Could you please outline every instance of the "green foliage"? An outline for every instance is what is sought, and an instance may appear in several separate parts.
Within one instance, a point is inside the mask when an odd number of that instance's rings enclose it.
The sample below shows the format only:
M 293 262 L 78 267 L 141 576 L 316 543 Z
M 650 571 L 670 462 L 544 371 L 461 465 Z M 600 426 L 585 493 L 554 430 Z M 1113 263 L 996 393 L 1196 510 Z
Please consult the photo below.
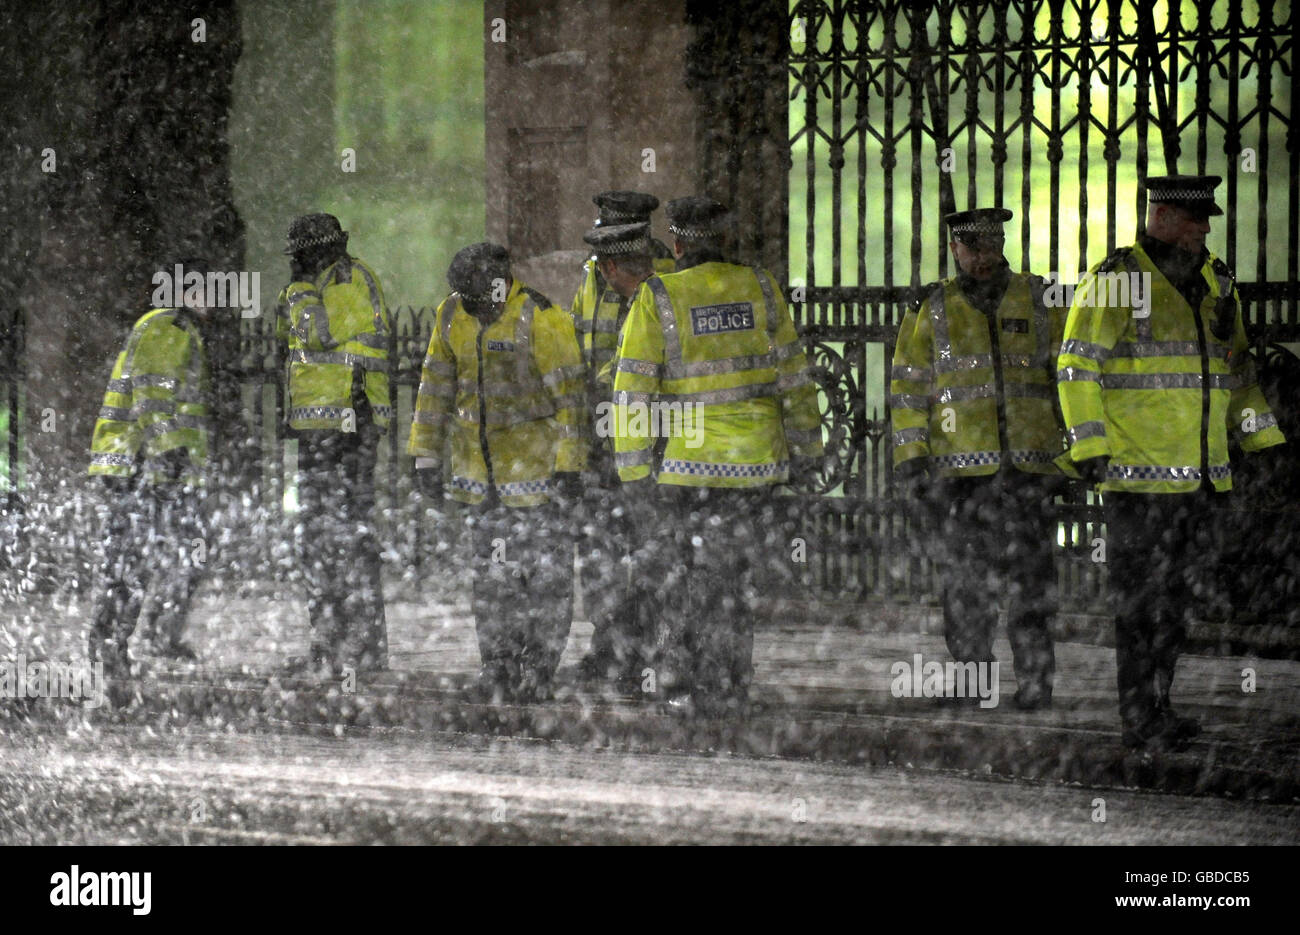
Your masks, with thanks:
M 417 0 L 340 0 L 336 7 L 334 124 L 337 151 L 349 146 L 357 150 L 357 172 L 341 173 L 318 193 L 320 208 L 342 217 L 350 231 L 353 252 L 372 263 L 383 278 L 389 305 L 433 305 L 446 294 L 445 269 L 458 247 L 484 238 L 484 108 L 481 4 L 454 1 L 424 2 Z

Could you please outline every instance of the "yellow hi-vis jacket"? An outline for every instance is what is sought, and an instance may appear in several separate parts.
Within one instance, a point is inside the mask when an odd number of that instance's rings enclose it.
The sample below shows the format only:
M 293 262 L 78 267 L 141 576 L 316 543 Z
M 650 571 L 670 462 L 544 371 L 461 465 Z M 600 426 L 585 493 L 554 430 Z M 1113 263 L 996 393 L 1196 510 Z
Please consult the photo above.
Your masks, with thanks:
M 625 310 L 623 297 L 605 282 L 599 271 L 596 259 L 591 257 L 584 264 L 584 279 L 573 301 L 571 312 L 582 349 L 583 361 L 589 372 L 589 379 L 599 382 L 599 375 L 612 358 L 616 349 L 622 314 Z M 672 273 L 675 269 L 675 261 L 670 257 L 655 257 L 652 262 L 655 273 Z
M 505 506 L 530 507 L 548 502 L 554 472 L 578 472 L 586 467 L 587 445 L 580 428 L 585 417 L 584 367 L 570 316 L 545 297 L 515 280 L 508 292 L 503 313 L 487 327 L 465 311 L 458 294 L 452 293 L 438 308 L 434 330 L 424 362 L 407 453 L 415 457 L 416 468 L 442 471 L 444 443 L 450 441 L 451 497 L 470 504 L 482 502 L 493 485 Z
M 601 412 L 609 407 L 618 337 L 631 305 L 631 298 L 625 298 L 605 282 L 594 257 L 587 260 L 584 269 L 584 280 L 574 300 L 571 310 L 581 347 L 587 374 L 588 408 L 593 413 L 586 426 L 589 431 L 593 430 L 600 418 Z M 590 437 L 591 467 L 595 469 L 613 468 L 613 439 L 607 435 Z M 660 273 L 672 273 L 676 267 L 675 261 L 659 241 L 651 241 L 657 255 L 651 260 L 654 271 Z
M 281 292 L 278 302 L 278 335 L 288 342 L 288 424 L 295 429 L 358 430 L 352 394 L 354 374 L 361 370 L 366 398 L 372 410 L 374 424 L 384 431 L 392 416 L 388 370 L 389 317 L 380 284 L 367 265 L 347 255 L 324 270 L 314 282 L 293 282 Z
M 788 480 L 790 456 L 821 457 L 823 444 L 816 388 L 792 320 L 772 276 L 765 270 L 720 262 L 706 262 L 676 273 L 652 276 L 639 288 L 622 332 L 615 375 L 612 418 L 607 420 L 615 445 L 615 460 L 621 480 L 628 483 L 651 475 L 655 437 L 668 437 L 657 475 L 658 484 L 736 488 L 778 484 Z
M 146 483 L 170 483 L 159 462 L 160 456 L 175 449 L 186 449 L 190 463 L 178 482 L 199 487 L 209 456 L 211 421 L 206 403 L 209 375 L 204 348 L 197 325 L 180 309 L 154 309 L 143 316 L 135 323 L 123 351 L 117 356 L 93 433 L 89 474 L 130 477 L 139 472 Z
M 1226 491 L 1232 486 L 1227 433 L 1236 432 L 1243 450 L 1256 451 L 1286 441 L 1257 383 L 1231 271 L 1210 254 L 1200 270 L 1209 288 L 1199 308 L 1193 309 L 1139 245 L 1117 251 L 1096 267 L 1075 290 L 1059 360 L 1059 394 L 1074 461 L 1109 455 L 1109 468 L 1099 489 L 1145 493 L 1175 493 L 1196 491 L 1206 471 L 1215 490 Z M 1129 274 L 1149 274 L 1150 292 L 1135 311 Z M 1220 310 L 1232 315 L 1232 334 L 1227 340 L 1218 339 L 1210 330 Z
M 940 476 L 981 476 L 996 473 L 1004 462 L 1025 473 L 1060 474 L 1053 461 L 1065 451 L 1064 432 L 1055 406 L 1055 364 L 1064 324 L 1064 310 L 1049 311 L 1044 304 L 1045 282 L 1039 277 L 1012 273 L 994 317 L 987 316 L 969 302 L 954 277 L 934 285 L 919 306 L 908 310 L 901 323 L 891 371 L 890 400 L 894 467 L 916 458 L 927 458 Z

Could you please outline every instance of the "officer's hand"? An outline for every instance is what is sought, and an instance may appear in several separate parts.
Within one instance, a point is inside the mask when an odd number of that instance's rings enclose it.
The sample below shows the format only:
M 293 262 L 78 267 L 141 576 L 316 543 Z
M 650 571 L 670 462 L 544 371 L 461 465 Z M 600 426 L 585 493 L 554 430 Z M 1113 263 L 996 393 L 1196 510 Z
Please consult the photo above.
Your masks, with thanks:
M 1250 453 L 1249 457 L 1253 459 L 1255 468 L 1255 473 L 1264 484 L 1280 484 L 1292 474 L 1291 453 L 1291 444 L 1287 442 Z
M 622 482 L 621 487 L 624 502 L 628 511 L 630 521 L 633 527 L 644 531 L 652 528 L 660 513 L 658 484 L 652 475 L 637 480 Z
M 106 492 L 112 496 L 116 497 L 124 495 L 131 491 L 134 478 L 114 475 L 101 475 L 101 479 Z
M 416 470 L 416 487 L 424 498 L 435 504 L 440 504 L 444 496 L 444 484 L 440 469 L 424 468 Z
M 554 475 L 554 487 L 557 497 L 563 501 L 570 503 L 576 502 L 582 495 L 583 486 L 580 472 L 558 471 Z
M 1091 485 L 1100 484 L 1105 478 L 1109 460 L 1109 456 L 1097 456 L 1076 463 L 1076 468 L 1084 481 Z
M 817 457 L 795 456 L 791 458 L 788 486 L 799 488 L 804 488 L 814 486 L 818 480 L 822 466 L 822 459 Z
M 930 489 L 929 467 L 926 458 L 922 457 L 909 459 L 896 466 L 894 473 L 899 490 L 903 497 L 910 499 L 923 499 L 928 496 Z
M 188 450 L 183 448 L 178 448 L 164 452 L 159 459 L 164 476 L 171 481 L 178 481 L 185 470 L 189 467 L 190 461 Z

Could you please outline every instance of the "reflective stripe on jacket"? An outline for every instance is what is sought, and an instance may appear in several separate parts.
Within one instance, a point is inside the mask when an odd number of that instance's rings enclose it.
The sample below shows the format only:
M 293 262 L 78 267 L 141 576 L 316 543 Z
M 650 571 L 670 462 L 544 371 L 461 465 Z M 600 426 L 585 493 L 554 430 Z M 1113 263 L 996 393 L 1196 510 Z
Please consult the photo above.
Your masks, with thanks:
M 1285 441 L 1256 380 L 1236 291 L 1227 267 L 1209 255 L 1201 270 L 1209 291 L 1195 310 L 1138 245 L 1117 252 L 1095 268 L 1076 289 L 1059 357 L 1058 390 L 1074 461 L 1108 455 L 1111 461 L 1101 489 L 1149 493 L 1177 493 L 1197 490 L 1205 473 L 1215 489 L 1224 492 L 1232 487 L 1228 448 L 1228 432 L 1236 432 L 1244 451 L 1256 451 Z M 1145 307 L 1135 309 L 1130 290 L 1115 288 L 1125 277 L 1099 274 L 1149 274 L 1150 288 Z M 1231 337 L 1215 337 L 1212 326 L 1221 310 L 1231 317 Z
M 444 445 L 450 443 L 450 496 L 465 503 L 480 503 L 494 484 L 504 506 L 531 507 L 548 502 L 554 472 L 579 472 L 586 466 L 587 446 L 580 431 L 585 415 L 584 370 L 574 329 L 568 314 L 516 280 L 512 284 L 501 316 L 485 327 L 466 311 L 455 292 L 438 307 L 435 326 L 425 358 L 407 450 L 419 467 L 442 471 Z
M 588 408 L 593 413 L 586 426 L 590 432 L 598 422 L 603 411 L 609 407 L 619 332 L 625 322 L 632 299 L 623 297 L 605 282 L 599 271 L 597 262 L 593 257 L 584 265 L 584 280 L 574 300 L 571 312 L 582 350 L 584 365 L 587 369 Z M 613 456 L 612 437 L 593 433 L 589 437 L 594 468 L 597 461 L 602 472 L 612 466 Z M 676 266 L 674 259 L 656 256 L 652 262 L 654 272 L 671 274 Z
M 378 280 L 368 266 L 355 258 L 345 257 L 324 270 L 315 282 L 293 282 L 279 295 L 279 336 L 288 342 L 288 423 L 295 429 L 357 430 L 353 393 L 354 375 L 360 374 L 375 426 L 385 430 L 392 416 L 388 370 L 389 315 Z
M 197 325 L 180 309 L 155 309 L 142 316 L 134 325 L 124 350 L 117 355 L 94 428 L 88 474 L 130 477 L 139 472 L 148 484 L 172 481 L 164 472 L 160 456 L 177 449 L 186 449 L 190 462 L 178 482 L 199 486 L 209 457 L 211 423 L 206 401 L 209 376 L 204 348 Z
M 768 271 L 720 262 L 707 262 L 676 273 L 653 276 L 639 288 L 623 329 L 614 378 L 614 406 L 608 428 L 614 439 L 616 464 L 622 481 L 633 481 L 651 475 L 656 437 L 668 437 L 656 478 L 660 484 L 714 487 L 752 487 L 786 482 L 790 456 L 820 457 L 823 446 L 817 391 L 795 328 L 776 283 Z
M 598 269 L 597 261 L 593 257 L 584 263 L 584 278 L 574 299 L 571 312 L 582 350 L 583 361 L 593 378 L 600 373 L 613 357 L 617 347 L 618 335 L 627 304 L 622 296 L 605 282 Z M 670 258 L 654 258 L 653 270 L 660 274 L 675 272 L 675 262 Z
M 1056 411 L 1054 372 L 1064 321 L 1064 309 L 1048 311 L 1043 302 L 1045 284 L 1040 277 L 1012 274 L 993 318 L 971 305 L 954 277 L 936 285 L 918 308 L 909 309 L 901 323 L 891 371 L 890 398 L 894 467 L 915 458 L 928 457 L 940 476 L 978 476 L 996 473 L 1005 460 L 1025 473 L 1060 474 L 1053 460 L 1064 452 L 1064 433 Z

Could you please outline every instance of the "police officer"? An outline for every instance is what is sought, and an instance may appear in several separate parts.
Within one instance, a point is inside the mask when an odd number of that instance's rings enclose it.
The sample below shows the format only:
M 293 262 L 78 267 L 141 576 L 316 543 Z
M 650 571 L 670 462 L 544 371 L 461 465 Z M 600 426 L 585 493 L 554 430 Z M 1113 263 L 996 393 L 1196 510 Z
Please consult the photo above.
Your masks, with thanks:
M 1054 609 L 1054 496 L 1063 480 L 1053 460 L 1064 451 L 1064 435 L 1055 404 L 1055 364 L 1065 310 L 1048 310 L 1044 298 L 1047 284 L 1039 277 L 1011 272 L 1003 254 L 1004 224 L 1013 214 L 999 207 L 956 212 L 945 217 L 958 274 L 930 287 L 921 303 L 906 313 L 900 327 L 891 373 L 891 409 L 894 468 L 908 495 L 926 500 L 927 540 L 933 544 L 942 578 L 945 637 L 951 656 L 960 663 L 992 664 L 998 597 L 1007 598 L 1008 628 L 1018 685 L 1014 703 L 1024 710 L 1051 706 L 1055 655 L 1048 624 Z
M 583 237 L 592 248 L 599 276 L 618 299 L 618 304 L 594 320 L 601 330 L 593 329 L 583 336 L 588 383 L 588 402 L 592 409 L 592 455 L 585 492 L 586 506 L 580 550 L 584 605 L 593 624 L 592 649 L 579 664 L 580 678 L 609 679 L 626 691 L 640 690 L 646 641 L 638 600 L 629 583 L 628 569 L 631 559 L 629 537 L 632 531 L 614 467 L 611 431 L 612 353 L 590 343 L 593 338 L 609 335 L 604 326 L 622 327 L 635 292 L 655 270 L 649 222 L 596 226 Z M 604 312 L 609 302 L 602 302 L 597 311 Z M 593 374 L 594 367 L 604 359 L 599 372 Z
M 347 234 L 332 214 L 311 214 L 294 219 L 287 235 L 292 280 L 279 298 L 279 333 L 288 350 L 287 421 L 298 442 L 299 521 L 295 529 L 297 555 L 308 593 L 310 638 L 309 657 L 288 660 L 286 672 L 338 676 L 348 667 L 359 673 L 387 669 L 387 644 L 379 549 L 373 528 L 374 470 L 380 436 L 386 431 L 392 415 L 388 378 L 390 321 L 381 286 L 371 267 L 347 253 Z
M 752 639 L 757 586 L 775 573 L 776 555 L 789 559 L 773 488 L 816 469 L 823 451 L 816 387 L 777 282 L 768 271 L 725 262 L 719 245 L 727 209 L 708 197 L 693 196 L 672 201 L 666 206 L 678 272 L 651 276 L 637 292 L 621 336 L 614 380 L 615 456 L 619 474 L 640 517 L 639 534 L 651 551 L 643 586 L 656 588 L 657 686 L 678 710 L 707 714 L 745 710 L 752 673 Z M 661 460 L 654 455 L 657 438 L 666 443 Z
M 573 300 L 571 311 L 582 347 L 584 363 L 592 380 L 611 359 L 616 348 L 619 326 L 626 316 L 628 298 L 605 275 L 599 252 L 594 252 L 584 263 L 582 282 Z M 652 212 L 659 207 L 659 199 L 651 194 L 627 190 L 613 190 L 599 193 L 592 199 L 600 211 L 593 228 L 613 225 L 650 224 Z M 670 249 L 657 239 L 649 236 L 650 256 L 654 273 L 674 272 L 675 264 Z
M 493 703 L 542 701 L 552 697 L 553 678 L 571 626 L 573 546 L 566 515 L 580 494 L 580 473 L 586 466 L 584 371 L 571 317 L 541 294 L 512 278 L 508 252 L 498 244 L 480 243 L 463 248 L 454 257 L 446 276 L 453 293 L 440 304 L 422 372 L 407 452 L 415 458 L 418 485 L 426 498 L 442 500 L 446 479 L 453 499 L 474 506 L 468 517 L 474 558 L 473 609 L 482 665 L 474 696 Z
M 154 654 L 189 661 L 197 657 L 182 635 L 192 596 L 202 573 L 205 556 L 202 491 L 211 453 L 210 380 L 204 339 L 211 326 L 210 311 L 202 302 L 188 301 L 176 308 L 155 308 L 137 320 L 113 366 L 93 434 L 89 474 L 101 478 L 111 503 L 88 638 L 91 662 L 102 661 L 106 676 L 124 678 L 130 675 L 128 644 L 147 599 L 152 606 L 144 635 Z M 188 273 L 205 274 L 206 262 L 188 257 L 168 267 L 169 275 L 178 265 Z
M 675 266 L 670 249 L 648 234 L 652 213 L 661 203 L 655 195 L 629 190 L 610 190 L 592 197 L 599 210 L 592 232 L 583 238 L 592 247 L 591 234 L 605 227 L 644 224 L 647 229 L 648 257 L 602 255 L 596 249 L 584 263 L 582 280 L 571 307 L 587 373 L 587 391 L 591 407 L 609 402 L 612 376 L 608 371 L 630 303 L 631 291 L 652 272 L 672 272 Z M 626 592 L 611 580 L 610 558 L 625 548 L 617 540 L 625 530 L 621 509 L 611 513 L 612 492 L 617 486 L 608 442 L 593 438 L 593 461 L 585 487 L 587 516 L 578 543 L 584 605 L 593 624 L 592 649 L 579 663 L 579 676 L 586 680 L 609 679 L 628 688 L 641 668 L 631 647 L 636 641 Z M 593 413 L 592 426 L 599 424 L 599 416 Z
M 1212 574 L 1214 557 L 1214 513 L 1233 484 L 1228 442 L 1233 435 L 1245 452 L 1257 452 L 1285 441 L 1256 381 L 1231 269 L 1205 248 L 1211 217 L 1223 214 L 1213 195 L 1220 177 L 1174 175 L 1147 179 L 1147 228 L 1134 245 L 1119 249 L 1091 271 L 1074 293 L 1059 359 L 1059 395 L 1071 446 L 1069 453 L 1083 475 L 1104 492 L 1108 571 L 1116 602 L 1116 655 L 1123 744 L 1152 751 L 1182 748 L 1201 731 L 1197 720 L 1175 714 L 1169 695 L 1187 621 Z

